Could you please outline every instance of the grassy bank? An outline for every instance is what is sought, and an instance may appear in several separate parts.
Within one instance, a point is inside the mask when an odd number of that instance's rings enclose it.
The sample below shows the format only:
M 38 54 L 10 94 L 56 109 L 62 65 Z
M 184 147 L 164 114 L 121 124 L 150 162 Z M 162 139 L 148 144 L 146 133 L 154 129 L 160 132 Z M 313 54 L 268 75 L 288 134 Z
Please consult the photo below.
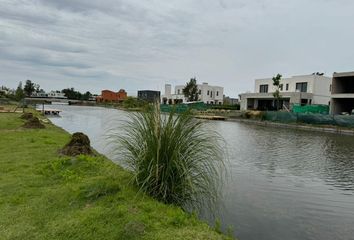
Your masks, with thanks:
M 62 157 L 58 156 L 58 150 L 68 142 L 70 135 L 64 131 L 50 124 L 46 124 L 46 129 L 38 130 L 29 130 L 21 128 L 23 122 L 16 113 L 0 113 L 0 239 L 194 239 L 223 239 L 227 238 L 212 229 L 206 224 L 201 222 L 194 216 L 186 213 L 177 207 L 164 205 L 148 197 L 137 193 L 136 189 L 128 183 L 129 173 L 102 156 L 94 157 L 81 156 L 77 158 Z

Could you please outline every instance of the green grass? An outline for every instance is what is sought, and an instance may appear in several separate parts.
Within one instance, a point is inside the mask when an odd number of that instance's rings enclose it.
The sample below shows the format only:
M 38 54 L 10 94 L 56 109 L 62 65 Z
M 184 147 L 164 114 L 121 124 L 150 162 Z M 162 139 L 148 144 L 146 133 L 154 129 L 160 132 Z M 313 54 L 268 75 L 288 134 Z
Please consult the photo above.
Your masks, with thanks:
M 46 124 L 46 129 L 36 130 L 21 129 L 23 121 L 19 119 L 20 114 L 0 114 L 0 239 L 118 239 L 226 239 L 226 237 L 218 233 L 192 215 L 187 213 L 175 206 L 162 204 L 138 192 L 129 182 L 130 174 L 101 155 L 96 157 L 80 156 L 76 158 L 62 157 L 58 156 L 58 150 L 68 142 L 70 135 L 64 131 L 50 124 Z

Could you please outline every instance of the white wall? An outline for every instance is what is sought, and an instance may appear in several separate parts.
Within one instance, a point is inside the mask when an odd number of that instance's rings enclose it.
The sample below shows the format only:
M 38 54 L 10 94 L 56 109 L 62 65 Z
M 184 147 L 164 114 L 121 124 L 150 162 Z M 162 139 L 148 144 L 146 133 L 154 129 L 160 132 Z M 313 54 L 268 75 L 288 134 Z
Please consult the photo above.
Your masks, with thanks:
M 168 98 L 166 99 L 171 99 L 172 95 L 171 90 L 172 90 L 172 86 L 169 84 L 165 84 L 165 90 L 164 97 Z
M 283 90 L 279 91 L 281 92 L 296 92 L 296 83 L 305 82 L 307 82 L 307 91 L 308 93 L 312 93 L 315 95 L 319 95 L 323 97 L 325 99 L 330 96 L 329 87 L 331 83 L 331 78 L 329 77 L 317 75 L 298 75 L 300 76 L 295 76 L 288 78 L 284 78 L 280 81 L 283 85 Z M 271 78 L 267 78 L 265 79 L 256 79 L 255 82 L 255 93 L 259 93 L 260 87 L 260 85 L 267 84 L 268 84 L 268 92 L 270 93 L 275 92 L 276 88 L 277 87 L 273 86 L 273 82 Z M 286 90 L 286 84 L 289 84 L 288 90 Z M 327 103 L 325 104 L 328 104 L 328 100 Z
M 330 100 L 331 93 L 330 88 L 331 83 L 332 85 L 332 78 L 327 77 L 323 76 L 315 76 L 314 89 L 313 105 L 314 104 L 323 104 L 328 105 Z
M 202 84 L 198 84 L 198 91 L 202 92 L 199 95 L 200 101 L 202 101 L 205 103 L 209 103 L 213 102 L 215 104 L 216 101 L 218 105 L 220 102 L 222 105 L 223 101 L 224 88 L 219 86 L 211 86 L 207 84 L 209 83 L 204 83 Z M 186 86 L 182 85 L 179 85 L 175 87 L 175 94 L 183 94 L 183 88 Z M 209 95 L 208 93 L 209 91 Z

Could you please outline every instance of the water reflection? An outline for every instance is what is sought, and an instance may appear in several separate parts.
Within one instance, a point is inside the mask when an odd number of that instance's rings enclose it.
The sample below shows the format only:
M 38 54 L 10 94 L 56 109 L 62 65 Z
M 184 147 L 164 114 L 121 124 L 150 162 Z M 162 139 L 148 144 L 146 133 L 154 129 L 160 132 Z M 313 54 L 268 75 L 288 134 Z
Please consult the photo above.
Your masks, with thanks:
M 281 129 L 230 122 L 213 122 L 214 126 L 225 138 L 230 160 L 229 171 L 232 177 L 225 187 L 225 197 L 222 202 L 221 219 L 225 226 L 232 225 L 235 230 L 236 236 L 242 240 L 261 239 L 322 239 L 354 239 L 354 137 L 296 130 Z M 95 148 L 112 159 L 117 160 L 107 146 L 107 140 L 104 134 L 107 130 L 113 127 L 119 128 L 120 121 L 126 117 L 126 113 L 118 110 L 100 108 L 82 107 L 58 106 L 63 109 L 62 118 L 56 118 L 52 121 L 70 132 L 82 131 L 89 135 Z

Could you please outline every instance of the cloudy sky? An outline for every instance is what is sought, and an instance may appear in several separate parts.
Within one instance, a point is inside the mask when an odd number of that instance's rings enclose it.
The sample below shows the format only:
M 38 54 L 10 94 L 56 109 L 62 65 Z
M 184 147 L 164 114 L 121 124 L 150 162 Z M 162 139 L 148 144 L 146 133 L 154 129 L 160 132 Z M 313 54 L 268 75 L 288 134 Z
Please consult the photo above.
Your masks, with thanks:
M 354 1 L 350 0 L 148 0 L 104 0 L 98 1 L 78 0 L 0 0 L 0 84 L 15 88 L 19 81 L 32 80 L 48 90 L 73 87 L 81 91 L 90 91 L 98 94 L 101 89 L 119 90 L 124 87 L 130 95 L 136 95 L 137 89 L 157 89 L 162 90 L 165 83 L 183 84 L 190 78 L 195 76 L 199 82 L 224 86 L 226 94 L 235 97 L 241 92 L 253 90 L 254 78 L 269 77 L 279 72 L 286 76 L 316 72 L 324 72 L 329 76 L 335 71 L 354 71 Z

